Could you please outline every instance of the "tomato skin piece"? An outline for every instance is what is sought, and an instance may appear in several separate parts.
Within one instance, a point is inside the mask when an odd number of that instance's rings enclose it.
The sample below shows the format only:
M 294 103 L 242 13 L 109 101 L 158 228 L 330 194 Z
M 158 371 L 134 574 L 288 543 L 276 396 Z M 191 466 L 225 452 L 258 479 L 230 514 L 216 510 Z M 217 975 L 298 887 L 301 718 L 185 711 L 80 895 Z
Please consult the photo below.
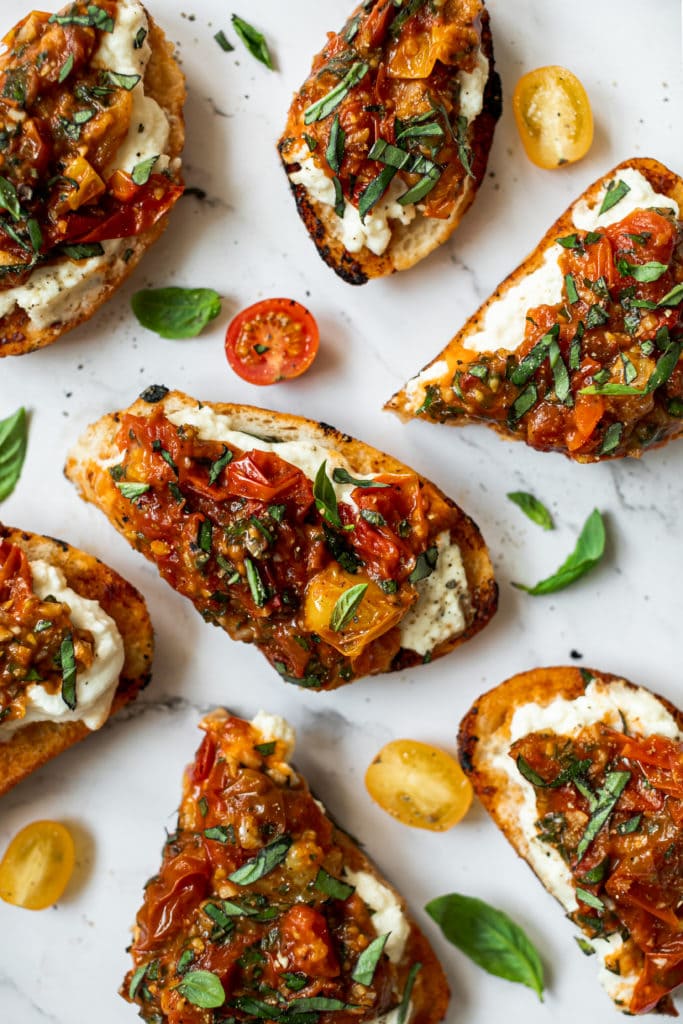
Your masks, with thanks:
M 593 141 L 594 127 L 590 101 L 582 84 L 572 72 L 560 66 L 547 66 L 530 71 L 518 80 L 513 96 L 513 112 L 522 143 L 529 159 L 540 168 L 551 169 L 580 160 L 586 155 Z
M 245 309 L 234 318 L 226 331 L 225 352 L 229 363 L 238 376 L 252 384 L 263 386 L 298 377 L 309 369 L 317 354 L 319 346 L 319 332 L 317 324 L 311 313 L 294 299 L 275 298 L 263 300 Z
M 43 910 L 53 905 L 61 898 L 72 875 L 75 863 L 75 850 L 72 836 L 62 823 L 50 821 L 36 821 L 23 828 L 11 841 L 0 862 L 0 898 L 9 903 L 30 910 Z

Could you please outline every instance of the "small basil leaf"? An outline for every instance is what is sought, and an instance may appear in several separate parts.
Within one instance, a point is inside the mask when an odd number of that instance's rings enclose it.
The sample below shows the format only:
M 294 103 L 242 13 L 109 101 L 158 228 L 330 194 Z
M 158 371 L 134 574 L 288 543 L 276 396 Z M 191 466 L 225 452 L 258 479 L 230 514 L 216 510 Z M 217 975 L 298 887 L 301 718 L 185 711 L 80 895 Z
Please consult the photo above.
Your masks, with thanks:
M 316 506 L 321 515 L 334 526 L 341 527 L 342 523 L 339 515 L 336 494 L 327 473 L 327 461 L 325 460 L 320 466 L 315 476 L 313 491 Z
M 259 851 L 257 855 L 229 875 L 229 879 L 237 884 L 245 886 L 254 883 L 274 870 L 286 857 L 292 842 L 291 836 L 282 836 Z
M 385 483 L 370 479 L 358 479 L 354 477 L 344 468 L 338 467 L 333 470 L 332 478 L 335 483 L 352 485 L 356 487 L 365 488 L 386 488 L 392 485 Z
M 659 307 L 674 307 L 682 302 L 683 302 L 683 281 L 681 281 L 670 290 L 656 305 Z
M 139 186 L 147 184 L 150 178 L 154 166 L 160 157 L 156 155 L 137 163 L 133 170 L 131 176 L 134 183 Z
M 600 513 L 596 508 L 586 521 L 579 536 L 574 550 L 554 574 L 531 587 L 514 582 L 514 586 L 534 596 L 553 593 L 570 585 L 596 566 L 604 555 L 606 537 L 604 522 Z
M 528 518 L 545 530 L 554 530 L 554 525 L 551 514 L 545 506 L 536 498 L 532 494 L 525 492 L 511 492 L 507 494 L 507 498 L 519 507 Z
M 59 654 L 62 678 L 61 698 L 71 711 L 75 710 L 77 706 L 76 677 L 77 673 L 73 640 L 73 636 L 69 633 L 62 641 Z
M 355 585 L 347 590 L 340 596 L 335 604 L 330 621 L 330 629 L 334 632 L 341 632 L 349 625 L 365 594 L 368 588 L 368 584 L 364 583 Z
M 314 888 L 334 899 L 343 901 L 349 898 L 355 891 L 354 887 L 336 878 L 328 873 L 324 868 L 320 868 L 314 882 Z
M 251 54 L 259 61 L 267 67 L 272 70 L 274 69 L 273 61 L 264 36 L 261 32 L 257 30 L 251 25 L 238 16 L 233 14 L 232 19 L 232 23 L 236 33 Z
M 203 970 L 195 970 L 186 972 L 177 988 L 185 998 L 193 1005 L 203 1009 L 214 1009 L 224 1005 L 226 996 L 223 986 L 219 978 L 211 972 Z
M 213 36 L 215 40 L 224 52 L 230 52 L 234 51 L 234 46 L 230 43 L 222 29 Z
M 15 413 L 0 422 L 0 501 L 5 500 L 13 491 L 20 477 L 25 458 L 27 445 L 27 422 L 25 409 L 21 406 Z
M 116 484 L 123 497 L 133 501 L 145 494 L 150 490 L 150 485 L 145 483 L 135 482 L 121 482 Z
M 627 193 L 631 191 L 630 187 L 623 180 L 611 181 L 608 186 L 599 210 L 599 216 L 613 208 Z
M 429 577 L 436 567 L 438 560 L 438 547 L 432 546 L 418 556 L 415 566 L 408 578 L 410 583 L 415 584 Z
M 342 81 L 337 84 L 330 92 L 306 109 L 304 113 L 304 123 L 308 125 L 325 118 L 334 112 L 351 89 L 355 87 L 365 76 L 369 70 L 369 64 L 360 61 L 353 64 Z
M 168 339 L 186 339 L 196 337 L 221 311 L 221 299 L 217 292 L 208 288 L 189 289 L 174 287 L 139 291 L 133 295 L 131 302 L 133 312 L 142 326 L 157 333 L 162 337 Z
M 534 990 L 542 1000 L 544 985 L 544 971 L 538 952 L 522 929 L 504 913 L 477 899 L 458 894 L 450 894 L 431 901 L 425 908 L 427 912 L 439 925 L 447 939 L 487 972 L 514 982 L 523 984 Z
M 366 986 L 371 986 L 377 966 L 382 956 L 387 941 L 389 937 L 389 933 L 377 937 L 372 941 L 360 955 L 353 970 L 351 977 L 355 981 Z
M 631 773 L 627 771 L 613 771 L 606 774 L 604 784 L 598 792 L 596 804 L 576 851 L 577 865 L 581 861 L 592 842 L 609 819 L 622 793 L 631 777 Z

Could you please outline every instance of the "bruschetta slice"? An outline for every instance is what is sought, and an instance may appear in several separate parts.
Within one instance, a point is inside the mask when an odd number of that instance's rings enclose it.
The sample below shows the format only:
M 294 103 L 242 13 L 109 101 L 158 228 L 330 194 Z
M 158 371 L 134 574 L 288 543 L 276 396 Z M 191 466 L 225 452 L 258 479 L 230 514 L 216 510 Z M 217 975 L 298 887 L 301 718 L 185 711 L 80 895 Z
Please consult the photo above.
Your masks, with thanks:
M 113 713 L 135 698 L 150 679 L 153 648 L 153 632 L 144 599 L 131 585 L 94 557 L 63 542 L 0 525 L 0 796 L 46 762 L 102 726 Z
M 563 666 L 520 673 L 480 698 L 461 723 L 459 739 L 461 762 L 479 797 L 499 827 L 583 934 L 577 941 L 585 955 L 597 954 L 602 984 L 619 1009 L 627 1013 L 674 1013 L 670 994 L 683 980 L 683 941 L 680 921 L 683 891 L 683 714 L 666 700 L 613 675 Z
M 346 281 L 356 285 L 412 266 L 449 238 L 470 205 L 484 176 L 496 123 L 501 111 L 500 79 L 495 71 L 488 13 L 482 0 L 447 0 L 443 2 L 372 0 L 357 7 L 339 34 L 330 33 L 324 49 L 314 58 L 311 73 L 293 101 L 279 150 L 302 218 L 323 259 Z
M 4 36 L 5 51 L 0 56 L 0 356 L 19 355 L 47 345 L 93 315 L 127 277 L 166 226 L 169 212 L 183 191 L 179 161 L 184 141 L 183 108 L 186 86 L 169 42 L 138 0 L 77 0 L 55 14 L 34 11 Z
M 642 454 L 683 434 L 683 226 L 683 180 L 653 159 L 632 159 L 621 164 L 590 187 L 554 224 L 531 255 L 505 281 L 436 358 L 386 405 L 405 419 L 412 416 L 455 425 L 483 422 L 510 440 L 522 440 L 540 451 L 556 451 L 582 463 Z
M 404 901 L 379 873 L 357 844 L 331 820 L 322 804 L 313 797 L 304 778 L 289 765 L 295 733 L 284 720 L 260 711 L 251 723 L 216 710 L 200 724 L 206 735 L 185 777 L 177 829 L 164 843 L 161 869 L 146 886 L 143 905 L 138 913 L 131 950 L 133 965 L 121 990 L 123 997 L 137 1004 L 144 1019 L 165 1024 L 212 1024 L 227 1020 L 346 1024 L 381 1021 L 409 1024 L 436 1024 L 444 1018 L 449 998 L 448 982 L 428 942 L 409 915 Z
M 496 610 L 497 592 L 487 548 L 475 524 L 434 486 L 398 461 L 323 424 L 247 406 L 204 403 L 161 387 L 152 387 L 128 409 L 105 417 L 89 428 L 70 454 L 65 471 L 86 499 L 100 507 L 129 542 L 156 564 L 163 578 L 192 601 L 205 620 L 226 629 L 233 638 L 256 644 L 285 681 L 316 690 L 334 688 L 365 675 L 405 668 L 444 655 L 480 630 Z

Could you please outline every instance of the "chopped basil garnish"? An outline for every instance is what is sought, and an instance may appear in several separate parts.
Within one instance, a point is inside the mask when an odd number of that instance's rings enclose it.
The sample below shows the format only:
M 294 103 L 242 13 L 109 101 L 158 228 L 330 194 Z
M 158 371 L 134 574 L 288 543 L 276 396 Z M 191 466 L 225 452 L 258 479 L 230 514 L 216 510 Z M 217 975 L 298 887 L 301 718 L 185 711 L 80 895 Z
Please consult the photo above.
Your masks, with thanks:
M 544 779 L 531 767 L 524 757 L 520 754 L 516 759 L 516 763 L 518 770 L 523 777 L 533 785 L 540 788 L 544 788 L 548 785 Z
M 6 178 L 0 176 L 0 208 L 7 210 L 15 222 L 21 218 L 22 212 L 17 193 L 13 184 Z
M 606 878 L 609 868 L 609 858 L 605 857 L 601 862 L 581 877 L 581 881 L 585 884 L 594 885 L 602 881 Z
M 284 972 L 281 977 L 287 988 L 292 991 L 300 991 L 308 985 L 309 981 L 308 977 L 303 974 L 288 972 Z
M 159 159 L 158 154 L 138 163 L 133 169 L 131 176 L 135 184 L 139 186 L 147 184 L 150 178 L 154 166 Z
M 232 23 L 236 33 L 252 56 L 271 70 L 274 70 L 273 60 L 267 45 L 264 35 L 247 22 L 233 13 L 232 19 Z
M 68 77 L 73 69 L 74 63 L 74 56 L 71 52 L 59 71 L 58 81 L 59 84 L 63 83 Z
M 579 536 L 574 550 L 554 574 L 531 587 L 516 583 L 512 585 L 534 596 L 552 593 L 565 588 L 577 580 L 598 564 L 604 554 L 606 537 L 604 523 L 599 511 L 595 509 L 587 519 Z
M 323 119 L 330 115 L 340 104 L 351 89 L 355 87 L 365 76 L 369 70 L 369 65 L 361 60 L 353 64 L 343 79 L 326 95 L 306 109 L 304 113 L 304 121 L 307 125 Z
M 602 900 L 590 891 L 577 886 L 575 890 L 577 898 L 581 900 L 585 904 L 600 912 L 606 908 Z
M 258 607 L 263 607 L 268 599 L 267 591 L 263 583 L 258 570 L 250 558 L 245 558 L 244 562 L 246 570 L 247 579 L 254 602 Z
M 672 288 L 656 305 L 659 307 L 674 307 L 683 302 L 683 281 L 681 281 Z
M 335 491 L 327 474 L 327 462 L 325 459 L 318 469 L 314 482 L 313 492 L 316 506 L 322 517 L 335 526 L 341 527 L 342 523 L 339 514 Z
M 631 777 L 631 773 L 627 771 L 612 771 L 606 773 L 604 786 L 597 793 L 597 803 L 576 850 L 578 864 L 582 860 L 591 844 L 610 817 L 622 793 Z
M 290 674 L 285 663 L 281 661 L 274 661 L 273 666 L 284 681 L 288 683 L 300 686 L 309 689 L 319 689 L 323 684 L 323 680 L 316 675 L 310 673 L 303 677 L 298 677 Z
M 106 73 L 106 78 L 116 86 L 122 88 L 127 91 L 132 91 L 141 80 L 141 76 L 137 74 L 124 74 L 109 70 Z
M 335 483 L 342 484 L 347 484 L 362 488 L 386 488 L 392 485 L 371 479 L 359 479 L 354 477 L 344 468 L 337 467 L 333 471 L 332 478 Z
M 378 527 L 386 525 L 386 519 L 379 512 L 368 509 L 361 509 L 360 516 L 367 522 Z
M 587 330 L 593 329 L 606 323 L 609 321 L 609 314 L 605 308 L 597 304 L 590 305 L 590 307 L 585 320 L 585 326 Z
M 275 752 L 276 748 L 276 742 L 275 740 L 258 744 L 257 743 L 254 747 L 255 750 L 264 757 L 270 756 Z
M 208 839 L 216 841 L 222 844 L 228 843 L 235 844 L 235 835 L 234 826 L 230 825 L 228 826 L 217 826 L 204 830 L 204 836 Z
M 579 297 L 574 278 L 570 273 L 565 276 L 565 284 L 568 300 L 570 304 L 574 304 L 579 301 Z
M 377 966 L 382 956 L 387 941 L 389 937 L 389 933 L 378 936 L 373 940 L 360 955 L 351 974 L 353 980 L 365 986 L 371 986 Z
M 338 113 L 334 119 L 330 134 L 328 146 L 326 152 L 326 158 L 330 167 L 335 173 L 339 173 L 344 156 L 346 134 L 340 124 Z
M 136 34 L 133 45 L 135 50 L 141 49 L 147 36 L 147 30 L 143 27 L 141 27 Z
M 609 454 L 617 448 L 620 444 L 623 432 L 623 424 L 619 422 L 615 422 L 609 426 L 604 435 L 602 444 L 598 452 L 599 455 Z
M 350 624 L 368 588 L 368 584 L 364 583 L 355 585 L 344 592 L 338 599 L 335 604 L 330 621 L 330 629 L 335 632 L 341 632 Z
M 414 568 L 408 577 L 409 582 L 413 585 L 429 577 L 437 566 L 439 552 L 437 546 L 431 546 L 418 556 Z
M 257 855 L 228 876 L 230 881 L 243 886 L 250 885 L 272 872 L 286 857 L 293 840 L 288 836 L 283 836 L 258 851 Z
M 186 339 L 196 337 L 221 311 L 221 299 L 217 292 L 209 288 L 188 289 L 175 287 L 139 291 L 134 294 L 131 301 L 133 311 L 141 325 L 167 339 Z
M 0 501 L 5 500 L 13 491 L 20 477 L 26 454 L 28 430 L 25 409 L 21 406 L 15 413 L 0 422 Z
M 609 382 L 604 384 L 594 384 L 580 390 L 578 394 L 595 395 L 618 396 L 635 395 L 643 395 L 646 393 L 643 389 L 626 384 Z
M 550 530 L 554 529 L 554 525 L 551 514 L 545 506 L 536 498 L 532 494 L 525 492 L 509 492 L 506 497 L 517 505 L 528 518 L 545 530 Z
M 75 711 L 77 704 L 76 681 L 77 674 L 73 638 L 72 634 L 67 634 L 62 641 L 60 648 L 60 663 L 62 678 L 61 698 L 71 711 Z
M 477 899 L 454 893 L 434 900 L 427 904 L 426 911 L 440 926 L 448 940 L 488 973 L 525 985 L 533 989 L 541 999 L 544 987 L 544 971 L 538 952 L 522 929 L 504 913 Z
M 324 868 L 320 868 L 314 882 L 314 888 L 334 899 L 343 901 L 348 899 L 355 891 L 354 887 L 336 878 L 328 873 Z
M 155 439 L 152 444 L 152 448 L 154 452 L 160 454 L 162 458 L 173 471 L 177 477 L 178 475 L 178 468 L 169 452 L 163 448 L 160 440 Z
M 303 136 L 306 143 L 310 152 L 314 152 L 318 145 L 318 141 L 312 136 L 304 131 Z
M 234 51 L 234 46 L 230 43 L 225 34 L 223 30 L 219 30 L 214 36 L 214 39 L 218 44 L 224 52 L 230 52 Z
M 617 827 L 617 832 L 623 835 L 638 832 L 640 827 L 643 815 L 640 813 L 621 823 Z
M 114 20 L 106 11 L 93 4 L 88 5 L 86 14 L 77 14 L 77 4 L 74 4 L 68 14 L 54 14 L 49 18 L 49 22 L 63 26 L 68 24 L 84 27 L 93 27 L 103 32 L 114 32 Z
M 406 22 L 425 5 L 426 0 L 408 0 L 407 4 L 403 6 L 403 0 L 398 4 L 393 5 L 403 7 L 402 11 L 396 15 L 391 25 L 390 32 L 393 38 L 396 39 Z
M 223 471 L 233 459 L 233 452 L 224 445 L 222 455 L 211 464 L 209 476 L 209 485 L 212 486 L 216 483 Z
M 683 342 L 677 341 L 671 341 L 664 352 L 660 357 L 653 372 L 648 381 L 646 387 L 646 393 L 651 393 L 668 381 L 677 365 L 683 349 Z
M 150 490 L 150 485 L 145 483 L 135 482 L 121 482 L 116 484 L 116 486 L 124 497 L 132 501 L 136 500 Z
M 583 953 L 587 956 L 594 955 L 596 951 L 589 941 L 581 937 L 574 937 L 577 944 Z
M 203 795 L 198 802 L 198 807 L 200 812 L 203 817 L 206 817 L 209 808 L 207 798 Z
M 368 185 L 360 195 L 358 208 L 361 219 L 364 222 L 366 216 L 383 196 L 397 172 L 394 167 L 386 166 Z
M 629 263 L 626 259 L 622 258 L 617 260 L 617 269 L 622 276 L 629 276 L 641 283 L 648 283 L 657 281 L 668 271 L 668 266 L 657 261 L 652 261 L 640 265 Z
M 333 184 L 335 192 L 335 202 L 334 206 L 335 214 L 341 219 L 343 219 L 345 211 L 345 199 L 343 194 L 343 190 L 341 182 L 339 178 L 335 176 L 333 179 Z
M 54 623 L 50 620 L 45 619 L 41 619 L 34 625 L 34 632 L 38 633 L 46 630 L 50 628 Z
M 150 404 L 155 404 L 163 400 L 169 392 L 168 388 L 162 385 L 151 385 L 140 394 L 140 399 Z
M 627 193 L 631 191 L 630 187 L 623 180 L 611 181 L 608 186 L 599 210 L 599 216 L 613 208 Z
M 570 395 L 570 380 L 568 371 L 561 354 L 561 350 L 557 341 L 553 340 L 550 345 L 549 350 L 549 361 L 553 375 L 555 392 L 557 397 L 560 402 L 565 403 Z
M 556 239 L 556 242 L 564 248 L 569 249 L 578 249 L 582 248 L 582 244 L 576 233 Z
M 73 260 L 81 260 L 93 258 L 104 254 L 104 249 L 100 242 L 94 243 L 82 243 L 74 245 L 65 245 L 61 246 L 60 251 Z
M 559 325 L 555 325 L 552 329 L 541 338 L 521 361 L 510 371 L 509 378 L 512 383 L 520 387 L 527 383 L 541 366 L 547 357 L 551 343 L 559 338 Z
M 219 978 L 211 972 L 203 970 L 191 970 L 184 974 L 178 986 L 178 991 L 193 1005 L 203 1009 L 214 1009 L 224 1005 L 226 996 L 223 986 Z
M 518 397 L 511 407 L 508 417 L 508 421 L 511 426 L 515 424 L 536 404 L 538 397 L 538 393 L 535 384 L 531 383 L 525 389 Z

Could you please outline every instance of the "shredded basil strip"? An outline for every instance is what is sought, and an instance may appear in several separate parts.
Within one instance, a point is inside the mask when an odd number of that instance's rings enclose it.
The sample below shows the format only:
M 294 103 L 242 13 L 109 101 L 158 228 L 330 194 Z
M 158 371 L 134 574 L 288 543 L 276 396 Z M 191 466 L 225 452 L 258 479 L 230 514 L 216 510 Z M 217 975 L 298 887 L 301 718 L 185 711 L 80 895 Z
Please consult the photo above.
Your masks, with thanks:
M 104 249 L 100 242 L 94 243 L 83 243 L 72 245 L 62 245 L 59 250 L 74 261 L 89 259 L 99 256 L 104 255 Z
M 346 134 L 342 128 L 337 114 L 334 119 L 330 134 L 328 146 L 326 152 L 326 158 L 330 167 L 335 173 L 339 173 L 344 158 Z
M 506 497 L 519 507 L 526 516 L 535 523 L 547 531 L 554 529 L 554 523 L 550 512 L 536 497 L 529 493 L 525 492 L 509 492 Z
M 230 52 L 234 51 L 234 46 L 230 43 L 225 34 L 223 30 L 219 30 L 214 36 L 214 39 L 218 44 L 224 52 Z
M 435 899 L 426 905 L 426 911 L 440 926 L 448 940 L 488 973 L 525 985 L 535 991 L 541 1000 L 544 987 L 544 969 L 538 952 L 523 930 L 504 913 L 481 900 L 455 893 Z
M 677 365 L 683 349 L 683 342 L 677 341 L 672 341 L 660 357 L 653 372 L 648 381 L 645 389 L 646 393 L 651 393 L 668 381 Z
M 681 281 L 672 288 L 656 305 L 659 307 L 674 307 L 680 304 L 683 300 L 683 281 Z
M 431 546 L 419 555 L 417 558 L 415 566 L 408 578 L 409 582 L 413 585 L 429 577 L 436 567 L 438 560 L 439 552 L 437 546 Z
M 132 171 L 131 176 L 135 184 L 139 186 L 147 184 L 151 176 L 154 166 L 160 157 L 156 155 L 137 163 Z
M 605 909 L 605 905 L 602 900 L 590 891 L 577 886 L 575 890 L 577 898 L 581 900 L 585 904 L 596 910 L 601 911 Z
M 417 976 L 422 967 L 421 962 L 416 962 L 411 967 L 406 982 L 400 1005 L 399 1006 L 397 1017 L 397 1024 L 406 1024 L 410 1009 L 412 993 Z
M 61 84 L 67 79 L 73 69 L 74 63 L 74 56 L 71 52 L 60 70 L 58 78 L 58 83 Z
M 631 777 L 631 773 L 627 771 L 614 771 L 606 773 L 605 782 L 597 794 L 597 803 L 576 850 L 577 864 L 583 859 L 591 844 L 610 817 L 622 793 Z
M 362 583 L 354 586 L 345 591 L 337 600 L 333 609 L 330 621 L 330 629 L 334 632 L 342 632 L 351 622 L 368 588 L 368 583 Z
M 517 386 L 524 386 L 541 366 L 547 357 L 551 343 L 557 340 L 559 333 L 559 325 L 555 325 L 549 332 L 545 334 L 512 370 L 509 376 L 510 381 Z
M 6 209 L 15 222 L 21 219 L 23 214 L 15 187 L 9 180 L 4 177 L 0 176 L 0 208 Z
M 514 402 L 510 410 L 508 417 L 509 424 L 513 426 L 535 405 L 538 398 L 538 393 L 535 383 L 530 383 Z
M 334 899 L 344 901 L 348 899 L 355 891 L 355 887 L 336 878 L 328 873 L 324 868 L 320 868 L 314 882 L 314 888 Z
M 598 564 L 604 554 L 606 538 L 604 522 L 599 511 L 595 509 L 587 519 L 577 540 L 574 550 L 554 574 L 531 587 L 516 583 L 512 585 L 534 596 L 553 593 L 566 587 L 577 580 Z
M 603 455 L 608 454 L 615 450 L 619 445 L 621 441 L 623 433 L 623 424 L 619 422 L 615 422 L 609 426 L 605 433 L 602 444 L 598 452 L 599 455 Z
M 223 471 L 233 459 L 233 452 L 225 445 L 221 456 L 211 464 L 209 476 L 209 485 L 212 486 L 216 483 Z
M 392 485 L 371 479 L 359 479 L 354 477 L 344 468 L 338 467 L 333 470 L 332 478 L 335 483 L 352 485 L 356 487 L 365 488 L 387 488 Z
M 245 558 L 244 562 L 246 570 L 247 579 L 254 602 L 258 607 L 263 607 L 268 599 L 267 591 L 263 583 L 257 568 L 250 558 Z
M 274 64 L 267 43 L 263 34 L 237 15 L 233 14 L 232 19 L 232 23 L 236 33 L 252 56 L 271 70 L 274 70 Z
M 304 121 L 307 125 L 323 119 L 330 115 L 340 104 L 350 90 L 360 83 L 369 70 L 369 65 L 361 60 L 353 64 L 343 79 L 326 95 L 306 109 L 304 113 Z
M 71 711 L 75 710 L 77 706 L 76 679 L 77 675 L 73 638 L 72 634 L 68 633 L 63 639 L 60 648 L 60 662 L 62 678 L 61 698 Z
M 566 403 L 571 394 L 569 373 L 562 357 L 560 348 L 558 343 L 554 338 L 550 345 L 549 352 L 549 361 L 553 375 L 555 391 L 557 397 L 560 402 Z
M 28 436 L 27 419 L 25 409 L 21 406 L 15 413 L 0 422 L 0 501 L 6 500 L 13 491 L 20 477 L 26 454 Z
M 613 208 L 627 193 L 631 191 L 630 187 L 623 180 L 611 181 L 608 186 L 599 210 L 599 216 Z
M 426 0 L 410 0 L 402 11 L 396 15 L 391 25 L 390 33 L 394 39 L 399 35 L 403 27 L 407 21 L 425 5 Z M 403 6 L 402 0 L 400 4 L 395 4 L 395 6 Z
M 565 276 L 565 286 L 569 303 L 573 305 L 579 300 L 579 297 L 574 278 L 570 273 Z
M 389 932 L 374 939 L 360 955 L 352 972 L 351 976 L 354 981 L 366 986 L 371 986 L 377 966 L 382 956 L 387 941 L 389 937 Z
M 141 80 L 141 76 L 137 74 L 124 74 L 110 70 L 107 70 L 106 77 L 116 86 L 122 88 L 127 91 L 132 91 Z
M 548 784 L 531 766 L 525 758 L 520 753 L 516 760 L 517 769 L 523 777 L 533 785 L 540 788 L 546 788 Z
M 324 518 L 333 525 L 339 527 L 343 526 L 339 514 L 336 496 L 333 486 L 327 474 L 327 463 L 325 459 L 318 469 L 314 482 L 313 493 L 317 509 Z
M 360 195 L 358 208 L 361 219 L 364 222 L 366 216 L 379 201 L 385 193 L 396 173 L 396 169 L 390 166 L 386 166 L 368 185 Z
M 68 14 L 54 14 L 47 20 L 51 23 L 62 26 L 71 24 L 83 27 L 93 27 L 103 32 L 114 32 L 114 20 L 104 9 L 92 4 L 87 6 L 87 14 L 77 14 L 77 4 L 74 4 Z
M 250 859 L 243 865 L 228 876 L 230 881 L 243 886 L 250 885 L 269 874 L 285 859 L 293 841 L 290 836 L 284 835 L 260 850 L 255 858 Z

